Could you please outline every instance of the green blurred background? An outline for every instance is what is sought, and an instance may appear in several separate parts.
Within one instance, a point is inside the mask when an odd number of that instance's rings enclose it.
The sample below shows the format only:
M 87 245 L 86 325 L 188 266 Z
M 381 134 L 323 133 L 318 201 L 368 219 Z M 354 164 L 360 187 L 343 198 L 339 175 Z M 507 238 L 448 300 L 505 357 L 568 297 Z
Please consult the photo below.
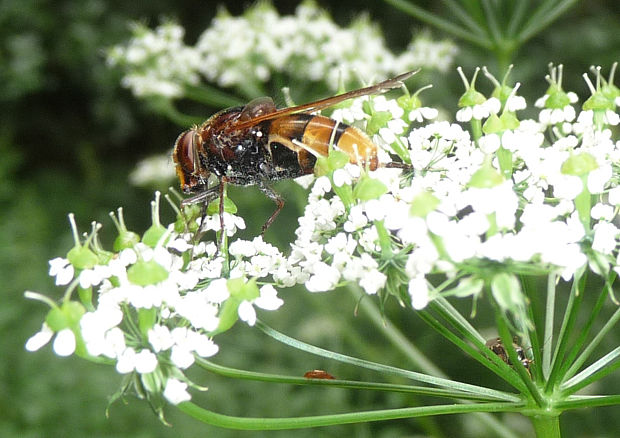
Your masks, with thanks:
M 23 299 L 24 290 L 38 291 L 57 298 L 61 292 L 47 275 L 49 258 L 65 255 L 72 245 L 66 213 L 75 212 L 81 231 L 89 231 L 91 219 L 104 223 L 103 240 L 111 241 L 114 230 L 107 213 L 123 205 L 129 228 L 141 232 L 147 228 L 152 190 L 135 188 L 128 183 L 128 175 L 140 158 L 167 151 L 182 128 L 155 114 L 120 86 L 120 73 L 106 68 L 103 48 L 126 41 L 130 35 L 128 22 L 138 20 L 155 27 L 163 17 L 174 17 L 187 29 L 186 40 L 191 44 L 207 26 L 221 3 L 237 16 L 248 5 L 241 2 L 182 1 L 2 0 L 0 7 L 0 280 L 0 437 L 172 437 L 205 435 L 218 436 L 377 436 L 485 436 L 474 418 L 456 417 L 270 433 L 226 431 L 205 426 L 170 409 L 167 417 L 173 427 L 162 426 L 145 403 L 128 396 L 126 404 L 115 403 L 106 419 L 107 397 L 116 391 L 121 379 L 114 370 L 73 358 L 56 358 L 49 346 L 34 354 L 24 351 L 25 340 L 39 329 L 47 309 L 42 304 Z M 523 82 L 520 92 L 531 103 L 545 91 L 548 61 L 565 64 L 565 88 L 586 97 L 587 89 L 580 75 L 592 64 L 603 66 L 605 73 L 613 61 L 620 61 L 620 3 L 616 0 L 582 1 L 518 52 L 513 80 Z M 294 288 L 283 293 L 286 304 L 277 315 L 264 315 L 268 322 L 288 334 L 334 350 L 408 367 L 401 354 L 388 344 L 364 312 L 353 314 L 358 297 L 345 291 L 315 296 Z M 233 415 L 258 416 L 306 415 L 424 403 L 409 396 L 242 383 L 196 373 L 196 381 L 211 388 L 206 394 L 195 396 L 205 407 Z M 223 349 L 216 361 L 248 369 L 301 375 L 309 369 L 322 368 L 337 376 L 349 378 L 381 378 L 289 350 L 240 324 L 217 341 Z M 489 383 L 487 372 L 455 351 L 409 312 L 388 305 L 387 313 L 398 327 L 453 378 L 473 383 Z M 342 26 L 364 10 L 382 27 L 392 51 L 402 52 L 414 33 L 426 27 L 380 1 L 319 1 Z M 617 436 L 620 426 L 620 408 L 615 407 L 575 413 L 562 419 L 566 437 Z M 265 238 L 283 248 L 293 237 L 296 216 L 302 211 L 303 190 L 285 181 L 277 187 L 290 202 Z M 256 233 L 274 206 L 254 189 L 232 190 L 232 195 L 249 225 L 248 233 Z M 453 109 L 463 86 L 453 70 L 435 80 L 435 88 L 424 94 L 425 103 Z M 490 54 L 457 43 L 461 46 L 455 62 L 469 72 L 476 65 L 495 65 Z M 532 432 L 515 416 L 502 420 L 526 437 Z M 280 14 L 292 14 L 298 1 L 275 1 Z M 482 308 L 474 322 L 479 328 L 492 327 Z M 606 392 L 620 393 L 620 377 L 611 377 Z M 442 13 L 441 1 L 416 1 L 420 5 Z M 166 205 L 161 209 L 164 222 L 173 215 Z M 481 91 L 489 91 L 486 81 L 478 80 Z M 204 108 L 205 118 L 218 108 Z M 618 346 L 619 336 L 606 346 Z

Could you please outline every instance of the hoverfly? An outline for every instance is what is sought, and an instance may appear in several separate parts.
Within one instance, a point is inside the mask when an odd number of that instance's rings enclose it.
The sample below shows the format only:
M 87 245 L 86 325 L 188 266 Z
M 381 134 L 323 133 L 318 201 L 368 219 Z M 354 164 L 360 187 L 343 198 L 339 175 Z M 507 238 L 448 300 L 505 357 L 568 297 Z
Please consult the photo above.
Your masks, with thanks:
M 294 178 L 312 173 L 317 157 L 328 156 L 330 145 L 348 154 L 351 162 L 375 170 L 378 166 L 377 147 L 366 134 L 356 128 L 323 116 L 311 113 L 333 106 L 345 100 L 372 94 L 380 94 L 403 86 L 403 82 L 416 72 L 410 71 L 377 84 L 297 106 L 277 109 L 272 99 L 268 97 L 257 98 L 242 106 L 225 109 L 213 115 L 202 124 L 180 134 L 176 141 L 173 156 L 182 191 L 193 196 L 184 200 L 183 205 L 203 202 L 207 204 L 220 196 L 220 222 L 223 230 L 223 190 L 226 183 L 243 186 L 255 185 L 277 205 L 276 209 L 263 226 L 263 233 L 271 224 L 284 206 L 284 199 L 270 187 L 270 183 L 277 180 Z M 212 173 L 219 181 L 218 186 L 208 187 L 208 180 Z M 400 163 L 390 163 L 390 167 L 408 167 Z
M 335 379 L 335 377 L 323 370 L 322 370 L 317 369 L 306 372 L 303 377 L 305 378 L 314 379 L 329 379 L 327 380 Z
M 497 337 L 488 340 L 485 345 L 494 353 L 504 362 L 510 366 L 513 366 L 506 349 L 504 345 L 501 340 L 501 338 Z M 514 337 L 513 340 L 513 347 L 517 355 L 518 359 L 522 364 L 530 375 L 531 377 L 530 366 L 533 361 L 527 357 L 523 348 L 518 342 L 518 338 Z

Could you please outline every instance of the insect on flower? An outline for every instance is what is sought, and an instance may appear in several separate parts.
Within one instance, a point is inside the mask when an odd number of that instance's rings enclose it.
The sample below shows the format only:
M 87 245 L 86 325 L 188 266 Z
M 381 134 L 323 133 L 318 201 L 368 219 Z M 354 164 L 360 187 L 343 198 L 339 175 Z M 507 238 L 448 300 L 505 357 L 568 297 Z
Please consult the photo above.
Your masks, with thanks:
M 183 205 L 210 202 L 220 196 L 220 220 L 223 230 L 223 190 L 226 183 L 243 186 L 255 185 L 277 204 L 277 208 L 261 228 L 263 233 L 272 223 L 283 207 L 284 199 L 270 187 L 270 183 L 282 179 L 289 179 L 312 173 L 317 157 L 327 156 L 331 146 L 348 154 L 351 162 L 375 170 L 378 166 L 377 147 L 366 134 L 356 128 L 323 116 L 311 114 L 346 100 L 372 94 L 380 94 L 403 86 L 403 82 L 416 72 L 410 71 L 377 84 L 313 102 L 277 110 L 272 98 L 262 97 L 253 100 L 246 105 L 223 110 L 213 115 L 202 124 L 180 134 L 176 141 L 173 156 L 183 193 L 194 195 L 183 201 Z M 220 183 L 209 188 L 208 180 L 212 173 Z M 387 163 L 386 167 L 409 167 L 401 163 Z
M 494 353 L 499 356 L 502 361 L 511 366 L 513 365 L 510 360 L 509 355 L 504 345 L 501 340 L 501 338 L 497 337 L 488 340 L 485 345 Z M 522 364 L 530 375 L 531 377 L 530 366 L 533 361 L 527 357 L 523 348 L 518 342 L 516 336 L 513 340 L 513 347 L 517 355 L 518 359 Z
M 317 369 L 306 372 L 303 377 L 311 379 L 335 379 L 334 376 L 323 370 L 322 370 Z

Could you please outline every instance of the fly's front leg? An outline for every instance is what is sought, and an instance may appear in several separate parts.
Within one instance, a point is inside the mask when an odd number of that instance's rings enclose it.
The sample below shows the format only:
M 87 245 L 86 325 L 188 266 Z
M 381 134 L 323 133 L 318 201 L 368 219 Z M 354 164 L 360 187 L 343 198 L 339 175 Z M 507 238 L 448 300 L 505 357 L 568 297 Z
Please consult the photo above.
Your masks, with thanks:
M 225 181 L 226 180 L 222 179 L 219 185 L 219 210 L 220 228 L 222 235 L 222 239 L 224 239 L 224 232 L 225 234 L 224 225 L 224 208 L 225 186 Z
M 220 185 L 216 186 L 209 188 L 204 187 L 204 190 L 192 196 L 181 201 L 182 212 L 184 207 L 195 204 L 201 204 L 200 224 L 192 239 L 194 242 L 198 242 L 202 236 L 202 231 L 207 213 L 208 204 L 215 199 L 216 199 L 219 193 Z
M 261 181 L 258 185 L 259 189 L 268 197 L 276 203 L 277 208 L 268 219 L 262 227 L 261 234 L 264 234 L 265 232 L 273 222 L 282 209 L 285 202 L 283 198 L 268 185 L 265 181 Z

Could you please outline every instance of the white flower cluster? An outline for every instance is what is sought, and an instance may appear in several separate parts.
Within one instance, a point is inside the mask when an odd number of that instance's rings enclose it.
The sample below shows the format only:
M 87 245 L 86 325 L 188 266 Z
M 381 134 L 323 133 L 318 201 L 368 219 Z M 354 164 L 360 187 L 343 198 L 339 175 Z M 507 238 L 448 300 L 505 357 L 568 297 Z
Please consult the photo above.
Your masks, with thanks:
M 181 26 L 171 22 L 166 22 L 153 31 L 142 24 L 133 24 L 133 31 L 134 36 L 126 46 L 118 45 L 110 49 L 107 55 L 107 63 L 112 66 L 121 66 L 125 72 L 122 82 L 123 86 L 130 88 L 135 95 L 140 97 L 155 95 L 171 98 L 182 96 L 184 84 L 198 85 L 200 79 L 198 71 L 200 61 L 194 49 L 185 45 L 183 39 L 185 31 Z
M 495 116 L 497 123 L 508 121 L 504 128 L 496 129 L 493 123 L 486 124 L 477 139 L 460 125 L 447 122 L 436 122 L 410 129 L 400 101 L 376 97 L 370 106 L 364 97 L 331 116 L 363 128 L 371 124 L 377 110 L 388 111 L 392 116 L 372 139 L 393 155 L 396 151 L 393 145 L 406 146 L 408 154 L 401 159 L 412 164 L 413 173 L 404 182 L 395 169 L 381 168 L 365 176 L 381 182 L 388 189 L 375 199 L 360 200 L 346 206 L 338 193 L 342 185 L 354 186 L 361 169 L 350 165 L 317 179 L 304 212 L 289 261 L 300 268 L 298 278 L 311 291 L 327 291 L 345 282 L 357 282 L 368 294 L 375 294 L 386 286 L 386 266 L 396 264 L 405 278 L 413 308 L 423 308 L 432 296 L 427 274 L 443 273 L 449 278 L 458 278 L 466 267 L 471 274 L 473 267 L 501 263 L 508 272 L 557 272 L 568 282 L 579 269 L 589 266 L 602 276 L 612 269 L 620 274 L 619 229 L 615 223 L 620 206 L 618 165 L 620 161 L 620 141 L 612 139 L 612 131 L 607 127 L 615 124 L 614 110 L 603 110 L 607 126 L 600 130 L 589 117 L 568 118 L 517 121 L 514 111 L 525 107 L 525 100 L 513 93 L 503 102 L 494 97 L 475 103 L 476 107 L 489 109 L 479 116 L 473 106 L 473 118 L 482 122 Z M 564 115 L 574 110 L 570 96 L 561 106 Z M 501 156 L 509 157 L 508 175 L 503 171 Z M 380 235 L 383 228 L 390 234 L 387 240 Z M 584 198 L 591 202 L 580 206 Z M 391 248 L 385 253 L 386 242 Z
M 68 301 L 52 309 L 56 326 L 52 328 L 46 321 L 40 331 L 28 340 L 26 348 L 31 351 L 37 350 L 54 338 L 53 349 L 59 356 L 67 356 L 75 353 L 112 360 L 120 374 L 135 372 L 141 375 L 162 376 L 159 383 L 165 397 L 173 403 L 189 400 L 188 383 L 182 372 L 193 364 L 196 356 L 206 358 L 214 355 L 219 351 L 210 334 L 222 329 L 223 324 L 232 325 L 237 318 L 253 326 L 257 317 L 253 306 L 268 310 L 276 310 L 283 304 L 272 284 L 256 287 L 255 280 L 283 274 L 281 268 L 285 258 L 276 248 L 258 238 L 251 242 L 236 240 L 230 247 L 231 260 L 228 267 L 213 242 L 192 245 L 193 233 L 174 231 L 175 224 L 159 229 L 160 235 L 156 242 L 144 238 L 115 253 L 112 257 L 92 242 L 96 241 L 97 225 L 84 246 L 77 245 L 65 258 L 51 259 L 49 274 L 57 279 L 55 284 L 83 291 L 96 291 L 96 303 Z M 225 212 L 227 234 L 234 235 L 236 229 L 246 227 L 241 218 Z M 228 300 L 236 306 L 236 312 L 222 322 L 221 309 Z M 219 215 L 206 218 L 204 230 L 219 222 Z M 240 280 L 241 288 L 233 289 L 227 284 L 230 279 Z M 123 231 L 122 214 L 119 210 Z
M 153 208 L 153 225 L 142 238 L 127 231 L 121 213 L 115 223 L 120 232 L 113 253 L 103 250 L 97 239 L 98 225 L 83 243 L 73 225 L 76 245 L 65 257 L 50 261 L 50 275 L 68 290 L 60 306 L 54 303 L 41 331 L 29 340 L 26 347 L 34 351 L 54 338 L 53 347 L 58 355 L 76 354 L 110 359 L 119 372 L 149 376 L 150 390 L 176 403 L 189 399 L 188 382 L 183 373 L 199 357 L 210 357 L 219 350 L 212 337 L 229 329 L 239 319 L 253 326 L 256 321 L 255 307 L 274 311 L 283 304 L 275 289 L 303 283 L 310 292 L 325 292 L 349 282 L 358 284 L 367 295 L 391 295 L 415 309 L 422 309 L 440 293 L 464 296 L 478 293 L 488 272 L 558 274 L 569 282 L 585 267 L 602 276 L 620 272 L 617 217 L 620 206 L 620 142 L 609 128 L 615 120 L 617 96 L 611 96 L 601 107 L 599 98 L 573 119 L 518 120 L 515 112 L 526 104 L 516 93 L 518 86 L 486 105 L 486 98 L 473 90 L 473 80 L 460 106 L 496 108 L 482 116 L 471 114 L 472 134 L 460 124 L 431 120 L 438 114 L 407 93 L 396 99 L 365 97 L 335 111 L 331 117 L 365 129 L 379 148 L 380 166 L 373 172 L 352 164 L 342 151 L 334 151 L 325 159 L 324 174 L 315 180 L 288 256 L 259 237 L 250 241 L 234 238 L 237 229 L 246 227 L 243 218 L 224 212 L 224 230 L 231 242 L 219 250 L 214 242 L 193 242 L 195 227 L 219 232 L 220 218 L 218 214 L 187 222 L 187 212 L 167 228 L 159 224 L 157 200 Z M 545 102 L 557 102 L 566 114 L 570 99 L 563 94 L 546 97 Z M 430 274 L 448 279 L 439 292 L 429 279 Z M 411 169 L 391 168 L 387 162 L 395 155 Z M 558 86 L 548 93 L 565 93 Z M 592 111 L 592 117 L 580 115 Z
M 123 83 L 139 96 L 152 94 L 173 97 L 182 97 L 184 84 L 197 84 L 199 75 L 224 87 L 243 87 L 249 82 L 267 82 L 274 73 L 283 73 L 303 81 L 324 82 L 334 91 L 342 79 L 346 84 L 358 78 L 387 77 L 396 73 L 422 67 L 445 71 L 451 64 L 457 47 L 448 41 L 435 42 L 425 33 L 413 39 L 406 51 L 399 56 L 390 52 L 379 29 L 366 18 L 361 18 L 344 28 L 337 25 L 326 12 L 310 1 L 305 1 L 297 9 L 295 15 L 281 16 L 271 4 L 262 1 L 246 10 L 242 16 L 234 17 L 224 10 L 220 11 L 210 26 L 199 38 L 195 46 L 187 46 L 182 43 L 183 29 L 173 23 L 166 23 L 152 31 L 137 24 L 134 38 L 125 45 L 116 46 L 107 54 L 110 64 L 123 66 L 126 73 Z

